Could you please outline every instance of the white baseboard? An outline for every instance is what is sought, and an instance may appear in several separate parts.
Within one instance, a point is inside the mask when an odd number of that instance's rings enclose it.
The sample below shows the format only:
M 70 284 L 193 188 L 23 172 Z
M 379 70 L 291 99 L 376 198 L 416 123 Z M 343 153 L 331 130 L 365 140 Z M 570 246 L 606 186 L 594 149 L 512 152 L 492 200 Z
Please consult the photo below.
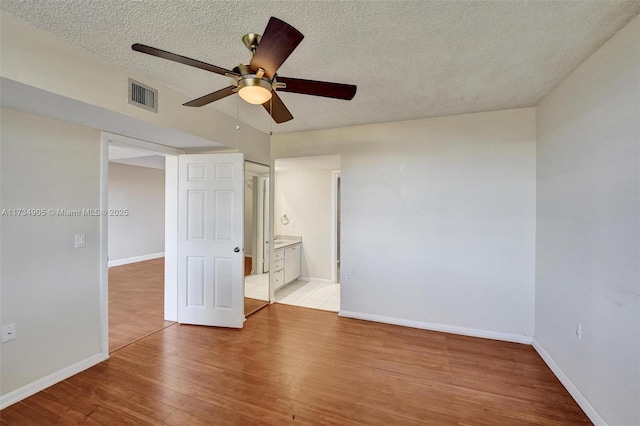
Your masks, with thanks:
M 98 354 L 58 371 L 28 384 L 4 395 L 0 396 L 0 410 L 5 408 L 49 387 L 72 376 L 93 366 L 109 358 L 102 353 Z
M 341 310 L 337 315 L 344 317 L 364 320 L 408 327 L 468 336 L 477 337 L 510 342 L 526 344 L 531 344 L 533 340 L 531 336 L 512 334 L 449 325 L 423 322 L 396 318 L 371 314 L 367 314 Z
M 112 260 L 108 260 L 108 267 L 118 266 L 128 264 L 149 260 L 161 258 L 165 256 L 165 252 L 158 252 L 160 253 L 155 253 L 144 255 L 131 257 L 127 258 Z
M 312 280 L 315 281 L 331 284 L 335 284 L 334 280 L 328 279 L 315 278 L 311 277 L 301 276 L 296 279 L 299 281 L 308 282 Z
M 607 422 L 600 416 L 596 410 L 560 367 L 546 351 L 539 341 L 534 338 L 532 344 L 534 348 L 547 365 L 577 403 L 593 423 L 597 426 L 607 426 Z

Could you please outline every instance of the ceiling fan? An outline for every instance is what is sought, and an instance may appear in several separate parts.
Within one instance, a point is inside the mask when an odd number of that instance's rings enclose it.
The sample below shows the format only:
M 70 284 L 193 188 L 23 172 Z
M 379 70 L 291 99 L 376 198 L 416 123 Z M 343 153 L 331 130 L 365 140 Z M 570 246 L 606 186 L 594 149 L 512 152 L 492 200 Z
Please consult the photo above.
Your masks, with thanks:
M 294 119 L 276 92 L 281 91 L 347 100 L 351 100 L 355 95 L 357 89 L 356 85 L 301 79 L 279 76 L 276 72 L 305 36 L 292 26 L 272 16 L 262 36 L 252 33 L 243 36 L 242 41 L 252 54 L 252 58 L 249 64 L 241 64 L 230 70 L 166 51 L 138 43 L 132 45 L 133 50 L 198 68 L 229 77 L 233 80 L 232 85 L 183 104 L 184 106 L 199 107 L 229 96 L 237 92 L 246 102 L 257 105 L 261 104 L 278 124 Z

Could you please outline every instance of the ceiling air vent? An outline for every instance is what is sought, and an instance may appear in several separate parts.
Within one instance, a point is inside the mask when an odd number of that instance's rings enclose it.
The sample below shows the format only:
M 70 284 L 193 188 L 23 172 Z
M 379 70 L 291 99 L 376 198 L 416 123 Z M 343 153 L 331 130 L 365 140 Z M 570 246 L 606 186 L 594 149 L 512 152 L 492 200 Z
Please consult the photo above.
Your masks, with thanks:
M 129 79 L 129 96 L 128 103 L 157 113 L 158 109 L 158 103 L 157 99 L 158 95 L 157 90 L 149 87 L 136 81 Z

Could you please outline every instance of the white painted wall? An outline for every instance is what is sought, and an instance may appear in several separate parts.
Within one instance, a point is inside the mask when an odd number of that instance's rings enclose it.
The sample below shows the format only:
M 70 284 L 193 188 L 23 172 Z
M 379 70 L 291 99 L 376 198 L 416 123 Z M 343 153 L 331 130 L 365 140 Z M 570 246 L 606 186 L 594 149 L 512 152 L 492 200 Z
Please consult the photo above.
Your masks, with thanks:
M 276 172 L 276 206 L 275 235 L 289 235 L 302 237 L 301 277 L 330 280 L 332 272 L 332 235 L 333 229 L 332 214 L 332 170 L 303 170 L 301 171 L 288 171 Z M 280 218 L 286 214 L 290 222 L 286 225 L 281 223 Z
M 535 109 L 510 110 L 272 136 L 272 158 L 342 154 L 342 220 L 341 311 L 383 321 L 523 341 L 532 339 L 534 318 L 535 153 Z M 345 281 L 345 273 L 351 271 L 352 282 Z
M 537 189 L 536 340 L 592 406 L 600 417 L 610 425 L 640 424 L 640 87 L 640 18 L 636 18 L 588 59 L 538 105 Z M 582 324 L 582 341 L 577 340 L 575 333 L 577 324 Z
M 0 388 L 3 405 L 28 394 L 36 382 L 44 383 L 52 375 L 60 374 L 58 380 L 64 379 L 64 372 L 72 373 L 102 359 L 99 299 L 100 293 L 100 223 L 98 217 L 59 217 L 49 214 L 43 217 L 22 217 L 2 216 L 1 265 L 2 294 L 1 325 L 16 323 L 17 339 L 1 345 Z M 0 120 L 2 153 L 1 161 L 0 192 L 2 208 L 65 209 L 95 209 L 100 207 L 100 131 L 2 108 Z M 74 249 L 74 234 L 86 234 L 86 248 Z
M 109 163 L 108 199 L 109 208 L 118 211 L 122 209 L 128 209 L 128 216 L 108 216 L 108 243 L 109 261 L 119 263 L 129 259 L 161 254 L 164 252 L 164 225 L 165 211 L 164 198 L 165 186 L 164 182 L 165 172 L 159 169 L 133 166 L 115 163 Z

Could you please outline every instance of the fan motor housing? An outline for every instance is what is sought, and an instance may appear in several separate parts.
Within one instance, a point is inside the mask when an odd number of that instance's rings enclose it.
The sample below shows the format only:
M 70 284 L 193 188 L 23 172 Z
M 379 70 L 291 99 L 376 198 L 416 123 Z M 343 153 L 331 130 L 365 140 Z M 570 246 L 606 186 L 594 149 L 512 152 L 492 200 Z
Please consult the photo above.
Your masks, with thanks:
M 258 78 L 254 75 L 249 75 L 244 77 L 238 81 L 238 88 L 241 89 L 245 87 L 254 86 L 259 86 L 270 91 L 272 90 L 272 85 L 270 81 L 266 79 L 262 78 Z

